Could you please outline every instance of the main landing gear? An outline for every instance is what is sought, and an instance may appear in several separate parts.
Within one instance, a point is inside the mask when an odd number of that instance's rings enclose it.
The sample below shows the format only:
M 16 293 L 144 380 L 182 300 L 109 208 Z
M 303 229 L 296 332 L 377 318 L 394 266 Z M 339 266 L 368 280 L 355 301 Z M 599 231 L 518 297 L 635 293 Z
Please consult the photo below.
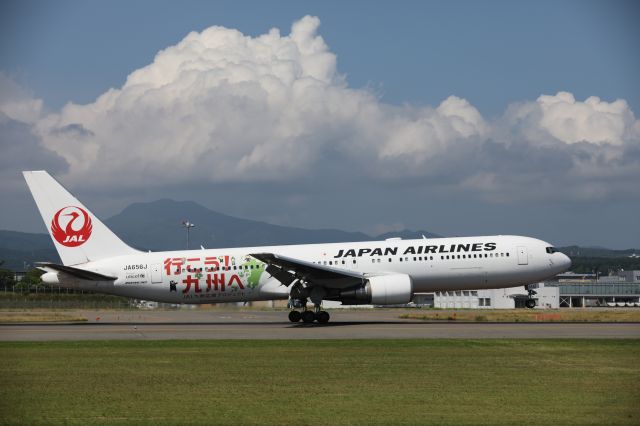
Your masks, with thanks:
M 294 323 L 301 321 L 310 324 L 316 322 L 320 324 L 325 324 L 329 322 L 330 316 L 328 312 L 321 310 L 322 302 L 327 293 L 326 289 L 320 286 L 312 286 L 314 287 L 305 286 L 303 282 L 299 281 L 291 289 L 288 306 L 293 309 L 289 314 L 289 320 Z M 313 310 L 307 309 L 307 304 L 309 300 L 313 303 Z M 296 308 L 301 309 L 301 311 L 296 310 Z
M 294 310 L 290 311 L 288 317 L 290 322 L 296 323 L 302 320 L 302 322 L 307 323 L 313 323 L 314 321 L 320 324 L 325 324 L 329 322 L 330 318 L 329 313 L 320 309 L 320 306 L 316 305 L 315 310 L 306 310 L 306 305 L 302 311 Z

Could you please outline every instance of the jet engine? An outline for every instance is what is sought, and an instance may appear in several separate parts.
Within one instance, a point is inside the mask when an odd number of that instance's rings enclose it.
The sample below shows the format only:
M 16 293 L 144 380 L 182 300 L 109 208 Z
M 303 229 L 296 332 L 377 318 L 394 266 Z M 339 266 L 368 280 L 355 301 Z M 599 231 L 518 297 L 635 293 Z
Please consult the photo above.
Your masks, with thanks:
M 403 274 L 392 274 L 371 277 L 362 285 L 349 289 L 341 290 L 338 300 L 345 305 L 371 304 L 378 305 L 404 304 L 410 302 L 412 298 L 412 281 L 409 275 Z
M 58 273 L 54 272 L 45 272 L 41 277 L 42 282 L 48 284 L 52 284 L 59 285 L 60 283 L 59 276 L 58 278 Z

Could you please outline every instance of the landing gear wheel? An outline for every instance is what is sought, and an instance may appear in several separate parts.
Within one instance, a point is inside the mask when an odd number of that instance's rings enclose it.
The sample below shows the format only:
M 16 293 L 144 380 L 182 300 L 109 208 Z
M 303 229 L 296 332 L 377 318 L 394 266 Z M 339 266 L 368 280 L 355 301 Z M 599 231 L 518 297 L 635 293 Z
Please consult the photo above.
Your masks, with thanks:
M 306 310 L 301 313 L 301 318 L 304 323 L 313 323 L 315 319 L 315 315 L 313 311 Z
M 301 312 L 295 310 L 291 310 L 293 311 L 290 311 L 288 317 L 290 322 L 296 323 L 300 321 L 302 317 L 302 316 Z
M 324 311 L 320 311 L 315 314 L 317 322 L 321 324 L 325 324 L 329 322 L 330 318 L 330 316 L 328 312 Z
M 530 309 L 535 308 L 536 304 L 536 303 L 535 299 L 527 299 L 525 303 L 525 306 Z

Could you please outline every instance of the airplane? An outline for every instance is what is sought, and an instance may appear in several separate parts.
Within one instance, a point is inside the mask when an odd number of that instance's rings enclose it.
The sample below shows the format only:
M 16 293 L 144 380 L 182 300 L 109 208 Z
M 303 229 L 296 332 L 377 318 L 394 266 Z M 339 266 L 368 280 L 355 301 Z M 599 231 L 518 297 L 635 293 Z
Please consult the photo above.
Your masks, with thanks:
M 126 244 L 46 171 L 23 171 L 26 181 L 59 255 L 62 263 L 42 262 L 37 265 L 43 271 L 42 282 L 69 288 L 174 304 L 203 304 L 273 300 L 288 300 L 290 309 L 288 317 L 291 322 L 326 323 L 331 319 L 329 313 L 321 308 L 323 301 L 338 301 L 345 305 L 397 305 L 410 303 L 415 293 L 475 289 L 504 288 L 536 283 L 568 270 L 572 260 L 548 243 L 535 238 L 506 235 L 405 240 L 392 238 L 382 241 L 187 250 L 148 252 L 137 250 Z M 534 290 L 528 286 L 529 296 L 525 305 L 530 308 L 535 307 Z

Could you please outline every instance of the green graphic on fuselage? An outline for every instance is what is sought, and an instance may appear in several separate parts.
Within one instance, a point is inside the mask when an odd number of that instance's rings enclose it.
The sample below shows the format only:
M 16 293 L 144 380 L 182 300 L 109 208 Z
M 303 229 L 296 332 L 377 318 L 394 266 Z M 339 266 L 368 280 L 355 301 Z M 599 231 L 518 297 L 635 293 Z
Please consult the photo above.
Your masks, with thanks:
M 244 256 L 244 261 L 240 266 L 240 270 L 239 275 L 241 279 L 247 283 L 247 287 L 253 289 L 257 287 L 259 283 L 262 273 L 264 269 L 260 267 L 260 262 L 254 258 L 249 256 Z

